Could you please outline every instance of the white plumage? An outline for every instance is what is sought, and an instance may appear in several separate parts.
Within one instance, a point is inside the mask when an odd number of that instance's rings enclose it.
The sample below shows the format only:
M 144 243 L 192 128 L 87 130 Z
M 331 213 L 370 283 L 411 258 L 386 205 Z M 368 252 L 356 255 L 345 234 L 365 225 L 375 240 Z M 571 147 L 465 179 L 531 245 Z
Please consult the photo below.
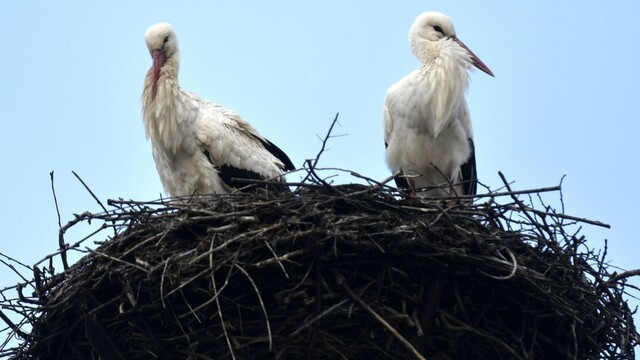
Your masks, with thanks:
M 421 61 L 422 65 L 389 88 L 384 99 L 384 135 L 387 163 L 392 172 L 402 171 L 403 177 L 396 178 L 397 186 L 410 189 L 431 188 L 418 194 L 421 196 L 438 197 L 476 193 L 476 176 L 473 131 L 465 96 L 468 83 L 468 70 L 475 66 L 493 77 L 491 70 L 469 49 L 457 38 L 453 24 L 446 15 L 436 12 L 424 12 L 417 17 L 410 30 L 409 41 L 412 52 Z
M 142 99 L 143 117 L 147 138 L 151 139 L 153 155 L 160 178 L 166 192 L 173 196 L 214 193 L 225 193 L 245 184 L 235 184 L 231 178 L 248 178 L 284 181 L 283 170 L 294 170 L 294 166 L 284 152 L 260 135 L 250 124 L 235 113 L 194 94 L 185 92 L 179 85 L 178 76 L 180 60 L 178 42 L 172 26 L 167 23 L 159 23 L 150 27 L 145 34 L 145 40 L 154 63 L 146 75 Z

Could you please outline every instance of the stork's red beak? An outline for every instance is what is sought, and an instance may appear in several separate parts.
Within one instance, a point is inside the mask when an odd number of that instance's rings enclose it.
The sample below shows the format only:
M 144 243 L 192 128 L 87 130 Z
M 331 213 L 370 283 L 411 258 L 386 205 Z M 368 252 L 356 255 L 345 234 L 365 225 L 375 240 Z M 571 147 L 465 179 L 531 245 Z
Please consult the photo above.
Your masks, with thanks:
M 484 64 L 475 54 L 472 50 L 471 50 L 460 40 L 457 37 L 453 36 L 453 40 L 455 41 L 463 48 L 468 52 L 474 65 L 479 69 L 491 76 L 494 77 L 494 75 L 487 65 Z
M 157 85 L 157 81 L 159 80 L 161 69 L 164 66 L 166 59 L 164 52 L 160 50 L 154 50 L 152 54 L 153 63 L 152 68 L 152 95 L 155 97 Z

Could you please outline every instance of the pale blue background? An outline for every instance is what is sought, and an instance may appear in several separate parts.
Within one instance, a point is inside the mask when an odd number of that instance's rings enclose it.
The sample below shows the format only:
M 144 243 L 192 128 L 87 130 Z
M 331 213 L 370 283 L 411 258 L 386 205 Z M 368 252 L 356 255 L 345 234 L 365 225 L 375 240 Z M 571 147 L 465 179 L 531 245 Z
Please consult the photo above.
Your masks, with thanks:
M 624 269 L 640 267 L 638 234 L 640 125 L 637 112 L 639 71 L 639 1 L 456 1 L 254 1 L 135 1 L 112 4 L 77 1 L 3 2 L 0 6 L 0 151 L 2 200 L 0 204 L 0 251 L 31 265 L 57 247 L 57 220 L 49 182 L 49 171 L 56 171 L 56 189 L 64 223 L 84 210 L 100 210 L 70 171 L 75 170 L 104 202 L 108 198 L 156 199 L 162 190 L 142 127 L 140 97 L 143 79 L 151 61 L 142 37 L 147 27 L 159 21 L 170 21 L 176 29 L 182 50 L 181 86 L 237 111 L 288 154 L 297 166 L 318 152 L 320 141 L 336 112 L 340 112 L 340 137 L 332 140 L 319 165 L 351 169 L 378 180 L 389 176 L 384 161 L 381 112 L 383 93 L 391 84 L 419 65 L 408 48 L 407 32 L 416 15 L 425 10 L 440 10 L 454 19 L 459 37 L 497 74 L 494 79 L 478 71 L 473 74 L 468 97 L 475 128 L 478 167 L 481 180 L 495 188 L 502 184 L 496 172 L 502 170 L 518 190 L 553 185 L 565 174 L 564 197 L 567 213 L 611 223 L 611 231 L 586 225 L 582 232 L 598 248 L 609 238 L 609 262 Z M 0 272 L 0 288 L 13 284 L 19 279 L 4 268 Z M 80 230 L 68 234 L 71 241 L 88 233 Z

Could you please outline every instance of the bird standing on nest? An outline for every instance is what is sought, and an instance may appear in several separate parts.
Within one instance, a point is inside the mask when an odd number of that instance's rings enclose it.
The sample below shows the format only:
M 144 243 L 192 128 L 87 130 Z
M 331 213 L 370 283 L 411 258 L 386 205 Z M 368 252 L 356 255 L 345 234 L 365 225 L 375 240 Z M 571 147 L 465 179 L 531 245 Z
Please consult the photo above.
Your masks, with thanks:
M 429 188 L 418 195 L 425 197 L 442 197 L 460 195 L 472 195 L 476 193 L 477 180 L 472 126 L 465 95 L 469 80 L 468 71 L 474 66 L 492 76 L 492 72 L 456 35 L 452 21 L 446 15 L 436 12 L 424 12 L 417 17 L 410 30 L 409 39 L 411 49 L 422 65 L 389 88 L 384 99 L 384 135 L 387 163 L 392 172 L 400 171 L 402 175 L 396 178 L 396 184 L 413 192 L 420 188 Z
M 150 26 L 144 37 L 154 63 L 146 75 L 142 99 L 143 117 L 147 138 L 151 139 L 153 155 L 160 178 L 166 192 L 173 196 L 229 192 L 247 184 L 234 182 L 235 178 L 284 181 L 283 172 L 295 168 L 288 156 L 280 149 L 262 136 L 245 120 L 235 113 L 217 104 L 185 91 L 179 85 L 178 76 L 180 59 L 177 37 L 171 25 L 164 22 Z

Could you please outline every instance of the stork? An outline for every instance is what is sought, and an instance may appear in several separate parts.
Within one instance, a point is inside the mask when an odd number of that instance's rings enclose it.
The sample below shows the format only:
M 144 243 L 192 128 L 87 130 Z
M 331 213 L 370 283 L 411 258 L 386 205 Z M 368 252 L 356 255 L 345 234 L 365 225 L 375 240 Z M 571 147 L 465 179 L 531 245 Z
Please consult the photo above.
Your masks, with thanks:
M 142 97 L 142 112 L 146 135 L 151 141 L 153 157 L 165 191 L 173 196 L 230 192 L 244 184 L 233 180 L 239 178 L 284 181 L 283 172 L 295 168 L 288 156 L 279 148 L 259 134 L 249 123 L 237 114 L 215 103 L 183 90 L 179 84 L 178 77 L 180 58 L 178 39 L 170 23 L 162 22 L 148 28 L 145 34 L 145 41 L 153 61 L 152 65 L 146 75 Z
M 459 195 L 475 195 L 477 184 L 473 131 L 465 96 L 469 81 L 468 72 L 474 66 L 488 74 L 494 76 L 490 69 L 457 37 L 452 21 L 444 14 L 437 12 L 424 12 L 417 17 L 409 31 L 409 42 L 411 50 L 421 63 L 420 67 L 407 75 L 388 89 L 384 99 L 384 136 L 387 163 L 393 174 L 399 171 L 402 175 L 395 178 L 397 186 L 407 189 L 412 193 L 417 189 L 424 188 L 418 195 L 422 197 L 443 197 Z

